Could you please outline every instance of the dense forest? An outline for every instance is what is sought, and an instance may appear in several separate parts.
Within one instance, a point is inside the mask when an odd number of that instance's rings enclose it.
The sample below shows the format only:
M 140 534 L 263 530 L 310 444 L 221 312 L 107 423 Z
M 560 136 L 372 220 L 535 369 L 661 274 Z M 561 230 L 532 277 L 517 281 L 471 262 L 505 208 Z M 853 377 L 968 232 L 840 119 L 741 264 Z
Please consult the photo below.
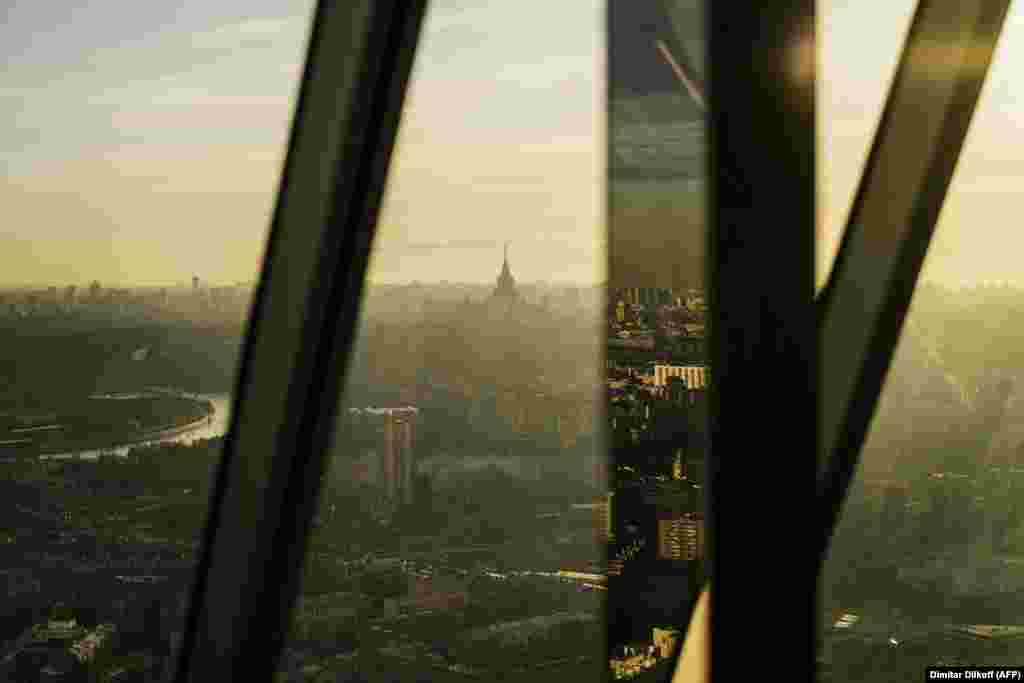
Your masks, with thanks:
M 238 327 L 202 326 L 181 321 L 99 327 L 79 321 L 63 321 L 59 327 L 49 320 L 27 319 L 0 322 L 0 411 L 50 409 L 64 399 L 75 399 L 95 393 L 136 391 L 148 386 L 172 386 L 199 393 L 225 393 L 233 389 L 245 331 Z M 444 382 L 465 381 L 474 384 L 519 385 L 536 382 L 550 387 L 593 386 L 599 381 L 600 332 L 597 321 L 565 317 L 539 307 L 524 305 L 506 315 L 495 315 L 479 305 L 468 305 L 421 322 L 392 323 L 364 320 L 353 355 L 349 391 L 370 400 L 397 398 L 398 387 L 412 384 L 425 368 Z
M 239 329 L 194 326 L 187 323 L 168 323 L 99 328 L 68 323 L 57 327 L 52 321 L 24 319 L 15 324 L 5 321 L 0 333 L 0 411 L 22 407 L 30 410 L 58 408 L 62 402 L 97 393 L 136 391 L 148 386 L 172 386 L 195 392 L 214 393 L 230 391 L 233 387 L 243 332 Z
M 1017 474 L 1022 465 L 1020 393 L 1024 370 L 1024 290 L 1007 286 L 983 286 L 956 290 L 925 284 L 917 290 L 862 455 L 859 475 L 846 503 L 824 575 L 826 605 L 876 599 L 910 612 L 931 613 L 938 609 L 981 610 L 987 594 L 1008 574 L 1001 558 L 1024 554 L 1024 483 Z M 1003 595 L 997 602 L 984 606 L 985 618 L 996 624 L 1023 606 Z M 911 569 L 921 575 L 913 581 L 902 578 Z M 966 583 L 953 575 L 974 576 Z
M 536 383 L 555 388 L 595 385 L 599 380 L 601 341 L 597 321 L 565 317 L 543 309 L 524 305 L 503 315 L 476 304 L 469 304 L 421 322 L 383 324 L 371 321 L 364 325 L 353 358 L 353 379 L 357 382 L 395 387 L 413 384 L 425 369 L 440 380 L 450 383 L 464 381 L 473 385 L 487 384 L 513 386 Z

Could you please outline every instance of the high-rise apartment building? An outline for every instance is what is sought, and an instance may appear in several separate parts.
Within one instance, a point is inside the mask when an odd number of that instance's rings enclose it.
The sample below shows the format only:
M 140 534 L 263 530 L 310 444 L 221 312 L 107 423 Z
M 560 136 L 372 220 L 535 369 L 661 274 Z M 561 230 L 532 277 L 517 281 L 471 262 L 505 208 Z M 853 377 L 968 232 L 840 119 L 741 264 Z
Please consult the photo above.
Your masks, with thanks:
M 667 658 L 673 656 L 675 649 L 683 635 L 679 629 L 674 628 L 654 627 L 652 631 L 652 642 L 657 651 L 658 655 L 662 658 Z
M 383 481 L 386 495 L 394 502 L 412 503 L 412 476 L 414 469 L 415 420 L 418 411 L 415 407 L 384 409 L 383 416 L 384 423 L 383 442 Z
M 657 557 L 662 560 L 691 561 L 703 558 L 704 540 L 704 519 L 697 513 L 686 513 L 681 515 L 673 515 L 659 516 L 658 522 Z
M 595 538 L 596 542 L 600 544 L 614 542 L 615 538 L 615 534 L 613 520 L 613 508 L 614 492 L 607 492 L 605 497 L 597 502 L 594 507 L 594 516 Z
M 411 503 L 413 496 L 413 477 L 415 469 L 416 424 L 420 413 L 416 407 L 398 407 L 394 408 L 380 408 L 350 409 L 347 439 L 360 453 L 354 458 L 347 456 L 351 463 L 351 479 L 376 484 L 391 503 Z
M 669 378 L 676 377 L 683 379 L 688 390 L 703 390 L 707 388 L 708 382 L 708 367 L 701 365 L 688 365 L 684 366 L 663 364 L 656 364 L 654 368 L 654 385 L 658 387 L 667 386 Z
M 613 300 L 622 301 L 627 304 L 638 305 L 649 308 L 665 305 L 671 305 L 676 297 L 671 289 L 646 287 L 626 287 L 612 291 Z

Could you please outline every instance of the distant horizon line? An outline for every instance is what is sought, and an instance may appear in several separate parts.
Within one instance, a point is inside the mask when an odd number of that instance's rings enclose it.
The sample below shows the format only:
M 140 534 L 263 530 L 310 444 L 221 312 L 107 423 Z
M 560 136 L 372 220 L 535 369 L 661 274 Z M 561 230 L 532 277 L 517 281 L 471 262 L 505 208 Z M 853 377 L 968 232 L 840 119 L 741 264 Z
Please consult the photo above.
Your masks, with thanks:
M 402 281 L 392 280 L 368 281 L 367 285 L 372 286 L 458 285 L 487 286 L 494 286 L 494 278 L 484 280 L 406 280 Z M 93 280 L 81 282 L 28 282 L 0 283 L 0 289 L 28 289 L 45 290 L 51 287 L 57 287 L 60 291 L 70 286 L 85 290 L 90 286 Z M 102 289 L 118 289 L 125 288 L 148 289 L 193 287 L 190 279 L 172 282 L 152 283 L 154 282 L 129 284 L 124 282 L 106 283 L 99 279 Z M 517 286 L 552 285 L 594 287 L 607 285 L 607 281 L 557 280 L 526 280 L 517 278 Z M 205 280 L 200 278 L 200 285 L 218 287 L 243 285 L 254 286 L 258 283 L 258 279 L 248 280 Z
M 985 280 L 946 282 L 930 280 L 916 283 L 916 288 L 933 287 L 955 290 L 961 289 L 1006 287 L 1024 289 L 1024 280 Z M 634 288 L 651 288 L 649 285 L 611 283 L 608 279 L 592 281 L 561 279 L 529 280 L 517 278 L 516 285 L 525 287 L 538 285 L 557 286 Z M 454 286 L 494 286 L 494 278 L 483 280 L 389 280 L 367 281 L 369 287 L 389 286 L 443 285 Z M 0 283 L 0 290 L 22 290 L 29 289 L 43 291 L 51 287 L 57 287 L 60 291 L 74 285 L 78 290 L 87 290 L 92 280 L 81 282 L 16 282 Z M 172 282 L 144 283 L 129 284 L 121 282 L 111 284 L 99 281 L 102 289 L 137 289 L 192 288 L 191 279 Z M 208 287 L 255 286 L 259 279 L 243 280 L 238 279 L 213 281 L 200 278 L 201 285 Z M 660 285 L 653 288 L 674 289 L 691 289 L 690 285 Z

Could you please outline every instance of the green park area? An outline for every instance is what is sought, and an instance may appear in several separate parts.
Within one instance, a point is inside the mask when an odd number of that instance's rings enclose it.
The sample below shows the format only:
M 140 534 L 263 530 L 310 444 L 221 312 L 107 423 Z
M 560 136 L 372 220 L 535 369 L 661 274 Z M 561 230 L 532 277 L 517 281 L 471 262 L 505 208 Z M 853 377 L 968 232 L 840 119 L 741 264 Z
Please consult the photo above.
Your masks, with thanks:
M 175 543 L 191 544 L 199 539 L 206 520 L 209 496 L 221 450 L 221 439 L 211 439 L 192 444 L 162 444 L 135 448 L 126 456 L 107 456 L 94 461 L 68 461 L 58 465 L 57 474 L 64 488 L 62 500 L 73 524 L 93 528 L 112 539 L 145 537 Z
M 48 320 L 0 321 L 0 334 L 5 339 L 0 354 L 0 416 L 21 413 L 60 413 L 79 405 L 82 399 L 97 394 L 138 392 L 153 386 L 171 386 L 197 393 L 221 393 L 230 391 L 233 385 L 243 334 L 241 329 L 205 328 L 184 323 L 152 322 L 97 328 L 94 323 L 67 321 L 56 324 Z

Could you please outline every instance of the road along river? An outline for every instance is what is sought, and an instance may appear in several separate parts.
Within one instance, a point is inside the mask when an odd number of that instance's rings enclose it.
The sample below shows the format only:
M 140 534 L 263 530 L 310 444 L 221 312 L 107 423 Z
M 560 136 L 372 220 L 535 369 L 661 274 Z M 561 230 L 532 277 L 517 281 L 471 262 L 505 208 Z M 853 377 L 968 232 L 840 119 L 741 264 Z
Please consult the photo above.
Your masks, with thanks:
M 140 446 L 164 443 L 190 443 L 197 440 L 214 438 L 225 435 L 230 424 L 231 394 L 191 394 L 180 392 L 173 392 L 178 396 L 200 400 L 210 401 L 214 409 L 212 414 L 189 425 L 170 429 L 143 440 L 134 440 L 130 443 L 102 448 L 42 455 L 38 458 L 42 460 L 85 459 L 96 459 L 103 455 L 125 455 L 132 449 Z M 129 396 L 105 396 L 104 399 L 117 400 Z

